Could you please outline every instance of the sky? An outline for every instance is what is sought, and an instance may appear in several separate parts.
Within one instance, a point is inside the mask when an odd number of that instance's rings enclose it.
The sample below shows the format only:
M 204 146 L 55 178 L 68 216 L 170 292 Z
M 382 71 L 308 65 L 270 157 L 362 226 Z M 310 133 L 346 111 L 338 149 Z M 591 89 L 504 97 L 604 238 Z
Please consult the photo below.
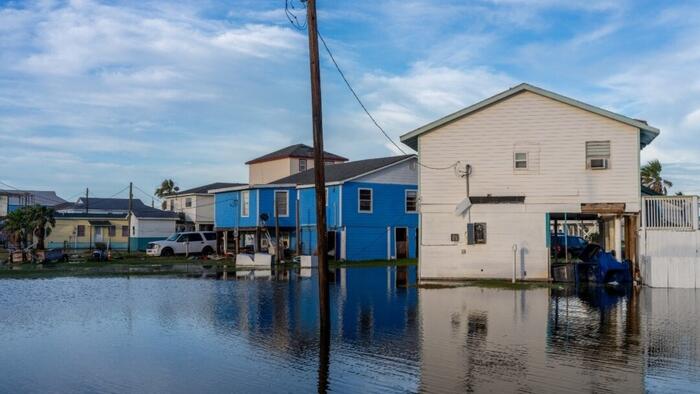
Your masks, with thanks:
M 0 181 L 18 188 L 56 190 L 63 198 L 74 200 L 89 186 L 93 197 L 126 197 L 125 187 L 131 180 L 138 187 L 136 196 L 146 201 L 163 178 L 172 178 L 183 189 L 213 182 L 247 182 L 246 160 L 294 143 L 312 143 L 307 33 L 291 25 L 285 15 L 285 0 L 191 1 L 0 1 Z M 393 138 L 524 81 L 630 117 L 645 119 L 663 132 L 642 154 L 642 161 L 660 159 L 666 178 L 674 182 L 671 192 L 700 193 L 700 7 L 700 2 L 600 0 L 494 0 L 450 1 L 416 0 L 354 1 L 318 0 L 318 26 L 351 84 L 378 121 Z M 325 150 L 354 159 L 392 155 L 398 153 L 366 117 L 325 54 L 321 53 Z M 296 0 L 294 11 L 303 24 L 304 14 Z

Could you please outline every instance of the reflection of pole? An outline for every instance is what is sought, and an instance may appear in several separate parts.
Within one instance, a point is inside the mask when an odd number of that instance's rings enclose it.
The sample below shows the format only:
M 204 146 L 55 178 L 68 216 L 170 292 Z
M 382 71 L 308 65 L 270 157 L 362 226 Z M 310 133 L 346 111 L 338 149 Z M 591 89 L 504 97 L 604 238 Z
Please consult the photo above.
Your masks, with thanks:
M 327 393 L 329 386 L 329 375 L 330 353 L 330 324 L 323 325 L 323 323 L 320 328 L 319 343 L 319 355 L 318 378 L 317 389 L 318 393 Z M 330 320 L 330 316 L 323 316 L 322 312 L 321 321 Z

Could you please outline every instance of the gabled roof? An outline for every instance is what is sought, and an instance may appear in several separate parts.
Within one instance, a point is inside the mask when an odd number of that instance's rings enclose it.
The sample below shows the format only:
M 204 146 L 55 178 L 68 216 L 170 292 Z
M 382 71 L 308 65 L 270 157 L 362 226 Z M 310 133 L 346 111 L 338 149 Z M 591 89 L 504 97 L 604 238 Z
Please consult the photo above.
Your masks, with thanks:
M 421 135 L 492 105 L 526 91 L 533 93 L 600 115 L 640 129 L 641 133 L 640 143 L 642 148 L 650 143 L 660 133 L 659 129 L 648 125 L 645 121 L 634 119 L 593 106 L 526 83 L 523 83 L 512 88 L 437 120 L 432 122 L 401 136 L 401 142 L 416 150 L 417 148 L 417 138 Z
M 231 187 L 235 187 L 245 185 L 244 183 L 231 183 L 217 182 L 181 191 L 180 191 L 172 195 L 179 196 L 190 194 L 207 194 L 209 190 L 226 188 Z
M 313 159 L 313 148 L 304 144 L 295 144 L 251 160 L 244 164 L 251 164 L 269 161 L 286 158 L 302 158 Z M 344 157 L 325 151 L 324 152 L 324 160 L 331 161 L 348 161 L 348 159 Z
M 53 191 L 22 190 L 0 190 L 0 195 L 7 195 L 16 196 L 29 195 L 33 196 L 33 204 L 36 204 L 44 206 L 52 207 L 67 202 L 60 197 Z
M 350 180 L 402 162 L 415 157 L 415 155 L 404 155 L 397 156 L 360 160 L 336 164 L 325 164 L 325 174 L 326 182 L 341 182 Z M 315 175 L 313 168 L 305 171 L 273 181 L 269 184 L 283 184 L 302 185 L 313 184 Z
M 81 196 L 76 203 L 66 203 L 55 207 L 57 217 L 125 217 L 128 212 L 129 200 L 122 198 L 89 198 L 87 202 L 88 213 L 80 212 L 85 210 L 85 198 Z M 134 216 L 141 218 L 166 218 L 177 219 L 178 215 L 176 212 L 166 211 L 147 206 L 139 199 L 132 199 L 132 211 Z

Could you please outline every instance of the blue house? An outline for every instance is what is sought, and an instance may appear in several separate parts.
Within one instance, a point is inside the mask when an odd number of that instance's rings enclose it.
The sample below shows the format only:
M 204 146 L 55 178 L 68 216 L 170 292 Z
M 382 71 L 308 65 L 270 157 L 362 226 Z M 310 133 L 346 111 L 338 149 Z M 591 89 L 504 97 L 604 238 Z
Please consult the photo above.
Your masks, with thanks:
M 280 233 L 280 240 L 286 249 L 295 250 L 296 216 L 296 184 L 279 184 L 273 185 L 265 184 L 263 185 L 246 185 L 209 190 L 209 193 L 214 194 L 214 208 L 215 230 L 221 234 L 221 240 L 220 251 L 227 251 L 234 252 L 236 248 L 236 238 L 238 242 L 238 250 L 259 251 L 267 251 L 269 243 L 268 235 L 273 239 L 278 228 Z
M 359 260 L 409 258 L 417 257 L 418 250 L 417 171 L 417 158 L 413 155 L 405 155 L 347 162 L 325 166 L 327 205 L 326 209 L 329 253 L 337 260 Z M 296 186 L 299 213 L 298 231 L 301 254 L 310 255 L 315 253 L 317 241 L 316 226 L 314 176 L 312 169 L 271 182 L 268 187 L 272 188 Z

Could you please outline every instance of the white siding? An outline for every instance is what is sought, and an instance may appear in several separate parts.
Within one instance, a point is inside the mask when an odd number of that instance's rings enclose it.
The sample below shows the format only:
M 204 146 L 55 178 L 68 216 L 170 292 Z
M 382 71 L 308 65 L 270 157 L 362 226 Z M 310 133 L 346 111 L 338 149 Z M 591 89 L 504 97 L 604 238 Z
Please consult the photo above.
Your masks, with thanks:
M 471 196 L 525 196 L 525 204 L 491 205 L 474 205 L 471 211 L 471 222 L 487 222 L 487 245 L 451 245 L 450 233 L 460 233 L 460 241 L 465 243 L 467 218 L 453 215 L 454 208 L 466 195 L 466 180 L 456 175 L 454 170 L 436 170 L 420 167 L 420 188 L 421 234 L 420 273 L 423 278 L 468 277 L 511 278 L 513 255 L 512 248 L 514 244 L 518 247 L 518 276 L 529 279 L 548 278 L 545 217 L 547 212 L 580 212 L 581 203 L 626 203 L 626 212 L 638 212 L 640 208 L 639 161 L 639 130 L 635 128 L 530 92 L 524 92 L 419 137 L 419 160 L 429 167 L 445 167 L 457 162 L 472 165 L 469 188 Z M 590 170 L 586 168 L 586 141 L 611 141 L 610 170 Z M 529 157 L 528 170 L 514 170 L 513 153 L 525 151 Z
M 8 202 L 8 197 L 4 195 L 0 195 L 0 217 L 4 217 L 7 216 Z
M 143 238 L 166 237 L 175 232 L 176 228 L 176 219 L 148 219 L 134 217 L 132 220 L 132 226 L 135 227 L 135 237 Z
M 418 177 L 416 159 L 413 159 L 391 167 L 357 179 L 354 181 L 361 182 L 389 184 L 395 184 L 408 185 L 417 184 Z

